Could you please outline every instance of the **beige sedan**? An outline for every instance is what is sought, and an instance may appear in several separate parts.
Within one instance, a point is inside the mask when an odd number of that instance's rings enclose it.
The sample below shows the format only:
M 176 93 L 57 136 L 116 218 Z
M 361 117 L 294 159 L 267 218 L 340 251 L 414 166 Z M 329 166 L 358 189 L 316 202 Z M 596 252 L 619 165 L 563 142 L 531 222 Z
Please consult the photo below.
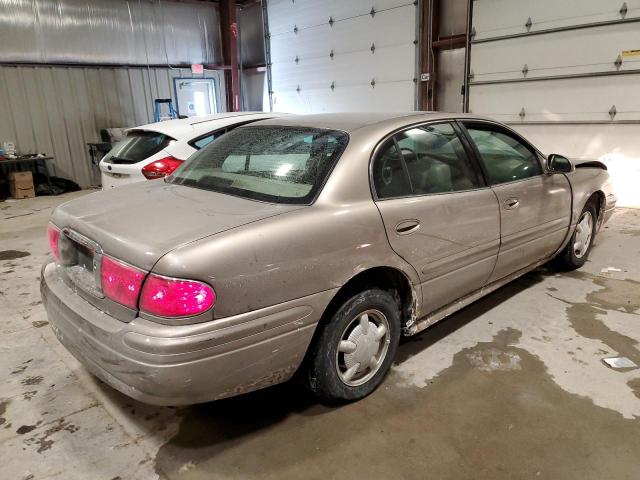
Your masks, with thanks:
M 334 114 L 281 117 L 238 128 L 196 153 L 168 178 L 100 192 L 63 204 L 53 212 L 48 232 L 53 257 L 43 268 L 41 291 L 53 329 L 61 342 L 93 373 L 127 395 L 148 403 L 172 405 L 198 403 L 243 393 L 290 379 L 296 372 L 322 400 L 333 403 L 360 399 L 373 391 L 387 374 L 402 335 L 412 335 L 550 259 L 565 268 L 578 268 L 585 262 L 598 230 L 616 205 L 605 166 L 597 162 L 574 164 L 560 155 L 545 156 L 512 129 L 493 121 L 471 116 L 415 112 L 403 114 Z

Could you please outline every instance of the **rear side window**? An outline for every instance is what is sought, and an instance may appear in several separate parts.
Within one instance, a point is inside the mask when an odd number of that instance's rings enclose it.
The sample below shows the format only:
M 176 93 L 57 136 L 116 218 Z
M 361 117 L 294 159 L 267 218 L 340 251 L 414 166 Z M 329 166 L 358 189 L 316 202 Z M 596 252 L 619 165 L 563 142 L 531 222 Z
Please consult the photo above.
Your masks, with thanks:
M 471 162 L 456 132 L 450 123 L 441 123 L 414 127 L 400 132 L 382 146 L 373 162 L 372 173 L 375 190 L 379 199 L 462 191 L 482 187 L 482 182 L 478 171 Z
M 450 123 L 443 123 L 412 128 L 395 135 L 406 165 L 415 195 L 462 191 L 477 188 L 482 184 L 478 172 L 472 165 L 458 136 Z
M 104 162 L 115 164 L 134 164 L 146 159 L 159 152 L 175 139 L 157 132 L 141 131 L 134 131 L 128 133 L 125 138 L 118 142 L 104 158 Z
M 381 147 L 372 167 L 372 173 L 374 185 L 377 195 L 380 199 L 401 197 L 411 195 L 412 191 L 411 185 L 397 148 L 393 139 L 390 139 Z
M 190 143 L 194 148 L 198 150 L 206 146 L 212 142 L 227 131 L 223 129 L 199 138 Z
M 498 184 L 520 180 L 543 174 L 537 155 L 529 147 L 513 136 L 488 126 L 478 125 L 467 125 L 466 128 L 478 151 L 492 184 Z
M 264 126 L 250 126 L 231 131 L 197 152 L 169 178 L 169 182 L 268 202 L 306 204 L 310 203 L 322 186 L 329 173 L 348 143 L 347 133 L 330 130 L 298 127 Z

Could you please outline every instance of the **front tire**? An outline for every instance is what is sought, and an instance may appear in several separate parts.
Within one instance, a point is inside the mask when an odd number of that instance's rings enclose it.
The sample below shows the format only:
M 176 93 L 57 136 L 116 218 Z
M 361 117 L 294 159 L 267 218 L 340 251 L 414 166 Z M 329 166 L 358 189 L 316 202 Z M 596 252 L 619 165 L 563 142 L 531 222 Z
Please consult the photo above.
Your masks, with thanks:
M 393 296 L 388 292 L 377 289 L 370 289 L 353 296 L 344 303 L 327 322 L 319 326 L 319 332 L 311 351 L 307 371 L 307 384 L 311 391 L 322 401 L 329 404 L 342 403 L 361 399 L 373 392 L 380 384 L 388 372 L 398 347 L 401 327 L 399 306 Z
M 574 270 L 583 266 L 586 262 L 593 245 L 593 241 L 596 233 L 597 217 L 597 213 L 596 208 L 593 202 L 589 202 L 584 208 L 580 215 L 576 228 L 569 242 L 565 248 L 556 258 L 556 263 L 561 269 L 568 270 Z

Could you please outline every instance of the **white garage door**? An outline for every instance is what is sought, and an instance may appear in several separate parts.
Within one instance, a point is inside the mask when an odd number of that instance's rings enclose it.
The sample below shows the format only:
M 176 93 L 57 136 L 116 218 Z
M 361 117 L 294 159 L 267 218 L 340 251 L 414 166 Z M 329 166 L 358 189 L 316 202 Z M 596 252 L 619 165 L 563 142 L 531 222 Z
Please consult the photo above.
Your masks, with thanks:
M 475 31 L 471 52 L 470 110 L 507 122 L 529 137 L 546 153 L 563 153 L 575 158 L 594 158 L 603 160 L 609 165 L 622 204 L 640 206 L 640 141 L 640 8 L 640 0 L 615 1 L 611 0 L 475 0 L 473 9 L 473 27 Z
M 416 25 L 416 6 L 412 0 L 327 0 L 268 0 L 268 10 L 272 71 L 273 111 L 308 113 L 339 111 L 402 111 L 413 110 L 415 105 Z

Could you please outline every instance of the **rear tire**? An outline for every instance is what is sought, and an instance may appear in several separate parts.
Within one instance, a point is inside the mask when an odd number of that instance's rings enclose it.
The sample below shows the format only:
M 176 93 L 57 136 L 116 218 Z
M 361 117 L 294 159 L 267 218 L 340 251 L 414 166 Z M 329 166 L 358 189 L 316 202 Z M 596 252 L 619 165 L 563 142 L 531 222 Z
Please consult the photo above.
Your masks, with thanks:
M 583 266 L 586 262 L 593 245 L 593 241 L 596 233 L 597 217 L 596 206 L 591 200 L 584 208 L 579 217 L 577 226 L 570 240 L 562 252 L 555 258 L 555 264 L 560 268 L 564 270 L 574 270 Z
M 353 296 L 344 303 L 326 323 L 319 325 L 319 331 L 310 353 L 306 376 L 307 387 L 323 402 L 329 404 L 344 403 L 361 399 L 373 392 L 380 384 L 388 372 L 398 347 L 401 327 L 399 306 L 393 296 L 388 292 L 377 289 L 370 289 Z

